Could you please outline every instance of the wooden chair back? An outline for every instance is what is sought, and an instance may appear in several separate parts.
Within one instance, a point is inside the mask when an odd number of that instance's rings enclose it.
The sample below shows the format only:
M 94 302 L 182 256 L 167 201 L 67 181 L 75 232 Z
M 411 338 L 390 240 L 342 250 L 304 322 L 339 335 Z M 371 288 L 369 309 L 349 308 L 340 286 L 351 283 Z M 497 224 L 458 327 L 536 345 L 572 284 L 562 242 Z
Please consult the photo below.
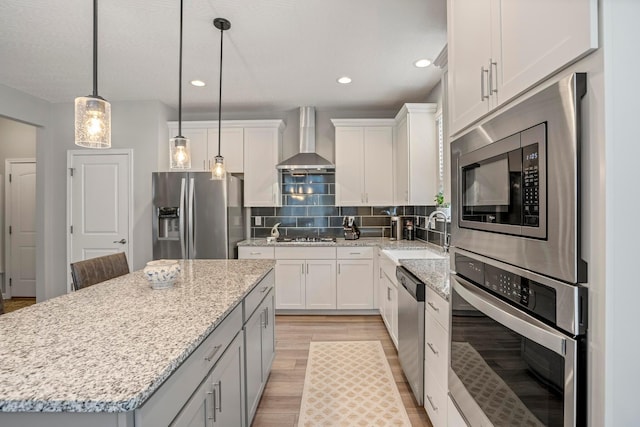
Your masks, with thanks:
M 125 253 L 121 252 L 116 254 L 108 255 L 81 261 L 70 264 L 74 289 L 77 290 L 117 277 L 127 274 L 130 272 Z

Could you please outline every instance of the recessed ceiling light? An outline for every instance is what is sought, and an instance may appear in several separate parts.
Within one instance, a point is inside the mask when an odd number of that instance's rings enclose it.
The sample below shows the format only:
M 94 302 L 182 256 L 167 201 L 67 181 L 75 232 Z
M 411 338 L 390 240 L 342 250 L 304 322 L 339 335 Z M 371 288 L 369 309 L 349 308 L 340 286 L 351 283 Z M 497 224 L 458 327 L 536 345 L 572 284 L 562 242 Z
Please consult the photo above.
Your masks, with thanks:
M 352 82 L 352 79 L 347 76 L 344 76 L 337 79 L 337 82 L 343 84 L 348 84 Z
M 426 59 L 420 59 L 414 63 L 415 66 L 419 68 L 423 68 L 428 66 L 431 65 L 432 62 L 430 60 Z
M 202 87 L 206 85 L 206 83 L 200 80 L 193 80 L 189 83 L 192 85 L 198 87 Z

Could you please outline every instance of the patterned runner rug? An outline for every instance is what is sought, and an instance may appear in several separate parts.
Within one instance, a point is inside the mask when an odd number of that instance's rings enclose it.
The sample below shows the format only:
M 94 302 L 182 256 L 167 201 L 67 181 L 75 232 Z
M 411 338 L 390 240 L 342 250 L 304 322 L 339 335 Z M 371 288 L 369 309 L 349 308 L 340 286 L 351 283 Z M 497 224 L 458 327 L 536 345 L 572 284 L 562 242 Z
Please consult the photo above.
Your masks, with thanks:
M 353 341 L 349 342 L 311 342 L 305 379 L 298 427 L 335 426 L 343 427 L 350 426 L 411 426 L 408 416 L 395 383 L 380 341 Z

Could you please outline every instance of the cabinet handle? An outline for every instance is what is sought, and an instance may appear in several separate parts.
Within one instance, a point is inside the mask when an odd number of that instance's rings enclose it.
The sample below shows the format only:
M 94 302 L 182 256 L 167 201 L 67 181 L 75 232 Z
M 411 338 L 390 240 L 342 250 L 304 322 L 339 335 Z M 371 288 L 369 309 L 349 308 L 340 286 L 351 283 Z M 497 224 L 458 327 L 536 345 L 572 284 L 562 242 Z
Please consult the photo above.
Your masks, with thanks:
M 433 401 L 431 396 L 427 395 L 427 398 L 430 404 L 434 411 L 438 411 L 438 407 L 434 405 Z
M 264 315 L 264 309 L 261 313 L 260 311 L 260 324 L 261 328 L 265 327 L 265 322 L 263 317 Z
M 379 278 L 382 278 L 383 276 L 383 272 L 382 268 L 379 268 Z
M 428 303 L 427 303 L 435 312 L 439 312 L 439 308 L 432 303 L 434 302 L 428 301 Z
M 427 343 L 428 346 L 434 354 L 435 355 L 437 356 L 439 353 L 434 347 L 432 343 L 428 342 Z
M 365 200 L 368 204 L 368 193 L 365 193 Z
M 387 297 L 388 301 L 391 301 L 390 292 L 391 292 L 391 288 L 387 287 Z
M 358 252 L 351 252 L 348 254 L 353 255 L 359 255 L 362 253 Z
M 220 412 L 222 412 L 222 393 L 221 386 L 222 384 L 220 379 L 218 382 L 218 401 L 219 399 L 218 410 Z
M 489 81 L 490 95 L 497 93 L 498 91 L 497 86 L 498 88 L 497 69 L 497 62 L 494 62 L 490 57 L 489 77 Z M 495 87 L 493 81 L 495 78 Z M 494 72 L 494 66 L 495 68 L 495 75 Z
M 208 419 L 213 420 L 214 424 L 216 421 L 216 394 L 215 385 L 214 383 L 214 388 L 209 392 L 206 393 L 212 397 L 212 412 L 211 410 L 212 415 L 207 417 Z
M 220 350 L 221 346 L 222 345 L 218 345 L 216 346 L 215 346 L 209 355 L 205 356 L 205 360 L 207 361 L 211 361 L 219 350 Z
M 306 274 L 309 274 L 309 264 L 306 264 Z
M 488 76 L 488 70 L 486 70 L 484 66 L 481 66 L 481 71 L 480 75 L 481 79 L 481 102 L 484 102 L 484 100 L 489 98 L 489 95 L 485 95 L 485 74 L 486 72 Z
M 341 264 L 338 264 L 338 274 L 341 274 Z
M 269 324 L 269 315 L 268 308 L 270 307 L 265 307 L 265 311 L 264 309 L 265 315 L 265 329 Z
M 260 252 L 250 252 L 250 255 L 260 255 Z
M 305 268 L 304 264 L 301 264 L 301 275 L 304 275 L 305 273 L 304 267 Z
M 260 292 L 262 293 L 266 292 L 269 288 L 270 287 L 266 286 L 262 288 Z

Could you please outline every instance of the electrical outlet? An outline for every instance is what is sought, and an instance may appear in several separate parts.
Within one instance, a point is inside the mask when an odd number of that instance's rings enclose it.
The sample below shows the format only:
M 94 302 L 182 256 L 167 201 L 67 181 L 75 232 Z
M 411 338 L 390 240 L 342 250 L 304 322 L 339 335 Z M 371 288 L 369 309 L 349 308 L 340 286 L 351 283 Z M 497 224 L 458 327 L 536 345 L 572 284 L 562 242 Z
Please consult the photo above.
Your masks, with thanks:
M 255 219 L 255 225 L 257 226 L 261 226 L 262 224 L 262 217 L 260 216 L 256 216 Z

